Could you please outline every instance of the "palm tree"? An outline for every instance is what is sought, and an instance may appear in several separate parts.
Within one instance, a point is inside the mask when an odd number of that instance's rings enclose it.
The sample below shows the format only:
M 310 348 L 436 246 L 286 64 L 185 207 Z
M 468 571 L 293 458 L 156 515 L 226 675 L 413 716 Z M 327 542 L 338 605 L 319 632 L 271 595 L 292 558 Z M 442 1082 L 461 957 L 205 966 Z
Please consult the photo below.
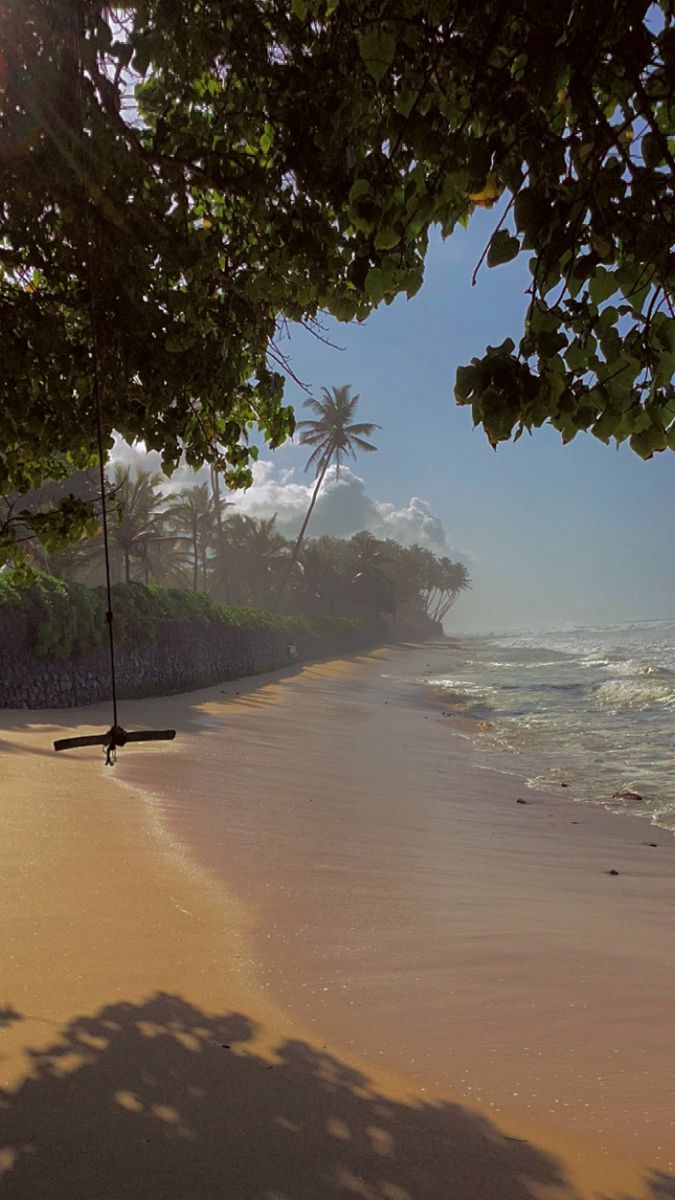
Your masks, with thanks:
M 211 564 L 212 583 L 211 592 L 214 598 L 226 604 L 232 601 L 232 565 L 226 532 L 225 509 L 231 507 L 230 502 L 224 500 L 221 495 L 220 475 L 217 467 L 211 464 L 210 471 L 211 494 L 214 510 L 214 535 L 213 554 Z
M 352 582 L 357 594 L 378 612 L 394 614 L 396 610 L 395 594 L 391 576 L 396 565 L 388 552 L 389 547 L 377 539 L 368 531 L 360 531 L 352 536 L 348 544 L 350 552 L 351 568 L 354 573 Z
M 313 493 L 277 597 L 280 599 L 298 557 L 306 531 L 328 468 L 331 464 L 335 464 L 338 479 L 341 467 L 347 456 L 355 459 L 357 450 L 373 452 L 378 448 L 364 439 L 380 426 L 373 423 L 355 423 L 354 419 L 360 396 L 350 396 L 351 385 L 330 389 L 322 388 L 323 400 L 308 399 L 304 406 L 314 413 L 316 418 L 299 421 L 300 442 L 313 448 L 305 469 L 315 468 L 316 472 Z
M 305 611 L 314 614 L 318 612 L 328 612 L 332 615 L 334 608 L 334 595 L 340 579 L 340 544 L 336 539 L 325 536 L 305 543 L 297 562 L 298 578 L 295 584 L 294 593 Z
M 462 562 L 452 562 L 448 557 L 443 557 L 438 562 L 440 578 L 433 595 L 434 604 L 428 611 L 432 619 L 441 623 L 458 598 L 460 592 L 471 587 L 471 582 L 468 570 Z
M 132 479 L 129 468 L 117 463 L 113 469 L 111 485 L 114 506 L 117 512 L 117 520 L 111 525 L 110 538 L 114 550 L 118 552 L 123 562 L 125 583 L 131 580 L 131 561 L 134 557 L 142 559 L 145 582 L 149 582 L 149 544 L 161 536 L 162 508 L 163 498 L 159 489 L 162 478 L 161 474 L 140 469 Z
M 231 554 L 232 576 L 236 589 L 236 602 L 261 606 L 269 603 L 278 582 L 280 572 L 288 557 L 289 544 L 276 528 L 276 514 L 269 518 L 252 518 L 242 514 L 235 514 L 224 525 Z
M 208 551 L 213 535 L 216 517 L 214 501 L 207 484 L 200 485 L 184 489 L 175 496 L 166 514 L 168 522 L 175 532 L 176 537 L 187 542 L 191 552 L 192 583 L 193 591 L 199 591 L 199 577 L 201 569 L 203 591 L 207 590 Z
M 404 602 L 419 602 L 425 609 L 427 605 L 427 596 L 433 586 L 436 569 L 436 559 L 431 551 L 418 545 L 407 547 L 394 544 L 394 553 L 397 565 L 397 588 L 399 599 Z

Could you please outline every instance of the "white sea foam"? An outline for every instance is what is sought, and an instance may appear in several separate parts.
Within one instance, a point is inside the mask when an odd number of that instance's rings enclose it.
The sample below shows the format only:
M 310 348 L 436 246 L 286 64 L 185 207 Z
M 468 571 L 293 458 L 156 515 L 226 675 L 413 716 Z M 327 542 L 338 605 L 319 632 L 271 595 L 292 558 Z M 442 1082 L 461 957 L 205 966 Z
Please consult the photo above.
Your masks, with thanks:
M 595 699 L 609 707 L 630 707 L 643 709 L 655 705 L 675 706 L 675 687 L 654 677 L 632 675 L 627 678 L 612 679 L 594 686 L 592 690 Z
M 675 622 L 626 623 L 621 626 L 584 628 L 466 638 L 446 675 L 424 681 L 446 692 L 448 709 L 476 719 L 474 740 L 501 769 L 517 771 L 539 785 L 558 791 L 562 782 L 568 784 L 563 794 L 616 807 L 612 794 L 632 789 L 644 797 L 638 810 L 659 824 L 675 828 Z

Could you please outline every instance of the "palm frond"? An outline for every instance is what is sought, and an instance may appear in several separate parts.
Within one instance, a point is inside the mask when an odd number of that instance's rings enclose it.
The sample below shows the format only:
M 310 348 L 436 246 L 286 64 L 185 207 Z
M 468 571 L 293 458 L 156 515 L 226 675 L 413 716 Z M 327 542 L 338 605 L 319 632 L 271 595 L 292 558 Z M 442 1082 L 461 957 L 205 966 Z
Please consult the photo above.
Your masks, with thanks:
M 305 465 L 305 471 L 316 465 L 316 474 L 318 475 L 325 461 L 330 458 L 330 453 L 323 444 L 318 445 L 310 456 Z
M 364 435 L 368 436 L 372 435 L 373 431 L 382 428 L 381 426 L 375 423 L 366 422 L 362 423 L 351 424 L 345 428 L 345 432 L 348 436 L 357 435 Z
M 300 444 L 315 444 L 319 441 L 330 440 L 330 436 L 323 427 L 313 428 L 315 429 L 308 428 L 302 431 L 300 438 Z
M 376 446 L 358 437 L 354 437 L 352 440 L 353 446 L 358 448 L 360 450 L 367 452 L 374 452 L 377 450 Z M 355 452 L 352 457 L 356 457 Z

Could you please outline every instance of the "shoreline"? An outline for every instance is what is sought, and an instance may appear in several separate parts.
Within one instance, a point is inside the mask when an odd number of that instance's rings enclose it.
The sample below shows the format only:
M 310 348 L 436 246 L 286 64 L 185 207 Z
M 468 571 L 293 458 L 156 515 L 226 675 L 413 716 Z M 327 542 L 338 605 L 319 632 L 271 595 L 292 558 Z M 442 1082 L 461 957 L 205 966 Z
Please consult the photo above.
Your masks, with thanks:
M 265 735 L 274 739 L 274 749 L 279 750 L 278 739 L 289 740 L 289 723 L 298 715 L 292 708 L 288 713 L 290 693 L 295 703 L 309 689 L 312 718 L 320 724 L 326 715 L 324 732 L 336 728 L 335 713 L 321 714 L 321 706 L 338 703 L 340 719 L 344 722 L 349 716 L 350 693 L 354 678 L 377 671 L 387 656 L 405 651 L 380 651 L 344 661 L 305 667 L 296 672 L 276 673 L 271 677 L 255 677 L 248 688 L 241 681 L 233 681 L 222 688 L 164 700 L 129 702 L 129 724 L 140 723 L 146 714 L 164 712 L 172 706 L 181 725 L 181 742 L 173 750 L 170 758 L 159 758 L 165 752 L 152 749 L 120 757 L 121 769 L 113 781 L 102 776 L 103 768 L 97 768 L 92 757 L 82 753 L 59 768 L 59 788 L 79 795 L 78 789 L 85 789 L 75 813 L 67 812 L 67 820 L 75 818 L 89 837 L 97 821 L 88 806 L 92 797 L 85 792 L 95 783 L 98 819 L 101 817 L 101 800 L 107 807 L 105 824 L 107 835 L 115 831 L 127 851 L 123 877 L 118 879 L 109 870 L 107 876 L 99 878 L 94 898 L 100 908 L 95 923 L 98 926 L 101 909 L 106 909 L 110 920 L 110 903 L 116 916 L 116 956 L 110 956 L 110 941 L 107 950 L 87 971 L 63 988 L 64 971 L 57 975 L 61 988 L 60 1004 L 49 1003 L 49 1019 L 62 1026 L 74 1015 L 96 1011 L 121 999 L 142 1008 L 149 992 L 185 995 L 192 1004 L 198 1004 L 201 1011 L 224 1012 L 228 1006 L 254 1014 L 256 1030 L 264 1024 L 266 1031 L 256 1033 L 255 1060 L 279 1063 L 279 1055 L 273 1053 L 284 1040 L 290 1038 L 291 1044 L 301 1044 L 324 1056 L 328 1048 L 332 1052 L 331 1063 L 354 1064 L 371 1078 L 354 1084 L 356 1093 L 378 1087 L 372 1080 L 380 1080 L 377 1103 L 382 1105 L 384 1095 L 396 1098 L 399 1105 L 397 1121 L 416 1128 L 430 1104 L 435 1122 L 440 1108 L 451 1101 L 456 1114 L 468 1114 L 463 1125 L 465 1141 L 472 1122 L 486 1119 L 498 1122 L 493 1134 L 487 1127 L 482 1131 L 490 1144 L 500 1146 L 498 1174 L 502 1183 L 494 1182 L 494 1192 L 490 1190 L 493 1184 L 481 1175 L 477 1166 L 475 1176 L 467 1175 L 466 1179 L 459 1172 L 453 1194 L 468 1200 L 471 1196 L 520 1197 L 539 1195 L 539 1192 L 510 1190 L 503 1180 L 509 1178 L 510 1159 L 501 1152 L 511 1148 L 546 1146 L 547 1155 L 564 1163 L 575 1182 L 565 1181 L 563 1167 L 550 1172 L 542 1167 L 540 1186 L 549 1189 L 546 1194 L 564 1197 L 591 1196 L 593 1187 L 613 1188 L 612 1196 L 657 1195 L 637 1190 L 644 1163 L 624 1145 L 620 1153 L 613 1138 L 607 1139 L 609 1157 L 604 1156 L 597 1139 L 571 1124 L 543 1119 L 541 1113 L 522 1113 L 515 1104 L 496 1104 L 487 1091 L 478 1100 L 447 1078 L 434 1082 L 403 1069 L 393 1055 L 367 1055 L 336 1026 L 333 1014 L 321 1005 L 313 1009 L 311 1004 L 304 1013 L 296 997 L 280 994 L 278 968 L 289 956 L 289 943 L 271 948 L 262 923 L 269 920 L 270 906 L 278 905 L 278 894 L 267 900 L 264 891 L 256 897 L 249 878 L 247 895 L 241 879 L 248 871 L 247 853 L 265 859 L 265 839 L 276 839 L 277 875 L 281 884 L 288 881 L 283 869 L 279 870 L 279 849 L 283 858 L 300 849 L 300 861 L 295 863 L 294 870 L 307 873 L 306 844 L 298 838 L 297 811 L 294 816 L 292 808 L 280 815 L 289 823 L 286 842 L 279 845 L 280 826 L 269 829 L 255 813 L 259 824 L 246 827 L 246 788 L 256 759 L 256 741 L 251 731 L 266 725 Z M 194 836 L 196 816 L 202 819 L 193 802 L 181 805 L 175 800 L 175 789 L 183 787 L 183 796 L 188 794 L 181 781 L 191 777 L 190 787 L 195 787 L 196 776 L 205 777 L 208 743 L 207 731 L 216 734 L 225 715 L 235 727 L 239 739 L 239 758 L 227 747 L 228 787 L 231 789 L 244 788 L 227 823 L 227 843 L 229 856 L 225 872 L 229 875 L 227 887 L 223 886 L 223 863 L 215 873 L 213 860 L 204 849 L 216 850 L 212 838 L 210 846 L 205 846 L 202 827 L 201 843 Z M 17 767 L 12 773 L 15 786 L 29 765 L 32 796 L 48 802 L 49 789 L 53 787 L 54 756 L 33 758 L 38 735 L 44 741 L 48 714 L 29 713 L 30 728 L 14 738 L 19 744 Z M 637 848 L 642 855 L 662 854 L 642 847 L 633 832 L 624 833 L 626 822 L 616 822 L 617 832 L 610 835 L 607 822 L 614 826 L 614 813 L 584 805 L 583 809 L 575 805 L 576 813 L 583 811 L 586 847 L 589 839 L 604 839 L 603 853 L 611 853 L 619 864 L 620 852 L 628 861 L 634 858 Z M 570 812 L 549 817 L 550 808 L 570 805 L 564 798 L 552 797 L 547 792 L 535 800 L 536 793 L 528 792 L 528 807 L 504 808 L 512 822 L 514 817 L 528 819 L 529 837 L 533 834 L 532 826 L 537 822 L 533 845 L 546 845 L 551 853 L 551 829 L 556 829 L 553 840 L 559 841 L 564 826 L 571 826 Z M 0 1052 L 5 1056 L 3 1082 L 9 1083 L 7 1050 L 15 1051 L 15 1074 L 11 1076 L 14 1085 L 21 1079 L 21 1067 L 16 1056 L 21 1046 L 46 1043 L 54 1034 L 46 1035 L 38 1020 L 11 1023 L 5 1028 L 0 1017 Z M 656 894 L 649 881 L 654 868 L 647 866 L 646 874 L 638 872 L 629 887 L 628 904 L 634 902 L 636 889 L 650 890 L 649 903 L 661 907 L 666 903 L 667 896 Z M 138 918 L 133 916 L 139 905 L 139 867 L 143 874 L 141 903 L 151 913 L 156 943 L 148 953 L 147 930 L 138 930 Z M 447 729 L 433 719 L 420 705 L 420 729 L 417 736 L 429 736 L 429 726 L 434 727 L 435 754 L 440 746 L 439 737 L 447 749 Z M 23 970 L 23 998 L 39 995 L 45 980 L 29 970 L 27 961 L 15 965 L 19 976 Z M 98 845 L 88 869 L 98 872 L 109 857 L 110 846 L 106 836 Z M 453 771 L 472 772 L 470 750 L 458 756 L 456 747 L 451 755 Z M 340 814 L 333 804 L 322 814 L 330 842 L 335 833 Z M 121 915 L 131 928 L 122 933 L 119 910 L 120 896 L 115 893 L 120 886 L 130 889 L 127 910 Z M 265 765 L 268 784 L 284 774 L 273 754 Z M 445 1194 L 430 1182 L 426 1190 L 415 1190 L 413 1185 L 409 1194 L 425 1200 Z M 345 1185 L 343 1191 L 328 1189 L 323 1193 L 314 1177 L 314 1190 L 298 1192 L 298 1195 L 347 1195 L 352 1194 Z M 507 790 L 515 785 L 504 776 L 490 779 L 488 790 Z M 16 1011 L 22 1011 L 22 988 L 15 989 L 16 996 L 8 995 L 7 1001 Z M 20 920 L 19 896 L 14 911 L 4 912 L 10 926 Z M 432 1130 L 418 1129 L 416 1137 L 432 1136 L 436 1146 L 442 1127 Z M 274 866 L 274 857 L 261 863 L 261 876 L 266 872 L 270 883 Z M 461 825 L 463 837 L 467 831 L 467 814 L 456 811 L 453 820 Z M 10 1195 L 28 1199 L 29 1191 L 12 1190 L 12 1171 L 8 1175 Z M 146 781 L 139 784 L 139 775 L 160 777 L 160 785 L 153 788 Z M 649 967 L 655 946 L 642 946 L 642 958 Z M 492 836 L 508 844 L 508 827 L 493 831 Z M 119 796 L 126 793 L 129 800 L 124 809 L 124 821 L 120 822 Z M 467 978 L 467 986 L 480 994 L 480 979 L 475 976 Z M 606 879 L 598 872 L 604 887 L 625 886 L 621 881 Z M 668 1169 L 666 1158 L 648 1165 L 663 1172 Z M 214 950 L 224 937 L 229 948 L 225 955 L 221 946 L 214 960 Z M 370 979 L 370 1000 L 382 999 Z M 49 1196 L 76 1196 L 78 1192 L 45 1192 Z M 258 1191 L 231 1192 L 239 1196 L 258 1196 Z M 478 771 L 474 766 L 473 775 L 491 777 L 492 771 Z M 287 914 L 277 906 L 277 926 Z M 416 1178 L 423 1179 L 424 1170 L 418 1161 Z M 659 888 L 669 894 L 669 881 L 662 881 Z M 173 941 L 166 945 L 166 930 L 171 929 Z M 91 928 L 80 930 L 80 936 L 91 937 Z M 510 1131 L 505 1138 L 497 1133 L 497 1127 Z M 410 710 L 397 715 L 410 722 Z M 494 913 L 494 895 L 487 902 L 485 916 L 491 904 Z M 372 863 L 365 863 L 366 876 L 372 873 Z M 386 704 L 394 710 L 395 705 L 377 700 L 378 709 Z M 133 813 L 132 828 L 127 825 L 129 810 Z M 576 904 L 573 893 L 568 898 L 573 911 Z M 473 929 L 479 937 L 485 937 L 485 929 Z M 370 729 L 368 737 L 377 733 L 377 722 Z M 516 1132 L 527 1140 L 511 1141 Z M 333 908 L 328 904 L 330 921 L 335 919 Z M 282 1072 L 290 1068 L 283 1055 Z M 74 881 L 82 873 L 78 862 Z M 503 1062 L 493 1075 L 503 1074 Z M 27 714 L 11 714 L 26 721 Z M 639 819 L 626 815 L 631 825 Z M 33 950 L 37 928 L 32 928 Z M 79 713 L 78 718 L 93 716 L 91 713 Z M 388 722 L 395 713 L 383 713 Z M 277 728 L 269 726 L 270 719 L 276 720 Z M 246 1054 L 253 1057 L 248 1040 Z M 305 969 L 313 956 L 302 961 Z M 658 1196 L 668 1196 L 670 1191 L 662 1190 Z M 230 1001 L 227 1006 L 222 1003 L 225 994 Z M 175 938 L 178 936 L 178 958 L 175 949 Z M 400 732 L 400 721 L 397 721 L 395 735 Z M 388 882 L 380 875 L 379 886 Z M 403 865 L 404 872 L 410 870 L 410 863 Z M 340 970 L 344 970 L 344 960 L 339 960 Z M 354 820 L 359 810 L 351 809 Z M 20 823 L 21 813 L 17 810 L 16 819 Z M 35 762 L 40 765 L 36 779 Z M 117 806 L 112 798 L 113 792 L 118 799 Z M 246 836 L 254 837 L 252 843 L 246 841 Z M 628 866 L 620 874 L 628 876 Z M 402 904 L 400 890 L 396 902 Z M 427 726 L 423 729 L 421 722 L 426 718 Z M 75 924 L 83 925 L 81 915 Z M 136 847 L 135 858 L 129 847 Z M 414 871 L 408 882 L 415 882 Z M 338 699 L 329 700 L 334 691 Z M 292 1075 L 299 1063 L 294 1061 Z M 475 822 L 475 808 L 470 815 Z M 379 1197 L 384 1191 L 371 1193 Z M 187 836 L 188 825 L 193 835 Z M 527 1175 L 526 1165 L 520 1164 Z M 140 829 L 145 821 L 145 832 Z M 629 1151 L 624 1163 L 624 1152 Z M 357 1193 L 370 1196 L 370 1192 Z M 380 1021 L 383 1009 L 379 1008 Z
M 510 778 L 516 781 L 520 788 L 537 796 L 567 805 L 578 805 L 583 810 L 602 811 L 613 817 L 646 824 L 653 832 L 653 836 L 666 835 L 665 844 L 675 843 L 675 825 L 667 823 L 661 819 L 661 813 L 647 808 L 621 808 L 615 806 L 615 796 L 609 797 L 604 801 L 585 795 L 578 795 L 579 784 L 561 783 L 550 779 L 546 781 L 530 776 L 523 770 L 511 770 L 505 765 L 510 758 L 517 763 L 519 755 L 516 751 L 491 746 L 485 747 L 476 741 L 476 726 L 482 724 L 481 719 L 466 717 L 459 712 L 447 712 L 447 706 L 457 694 L 432 683 L 424 682 L 416 685 L 426 697 L 425 703 L 441 710 L 441 716 L 447 718 L 449 734 L 462 742 L 467 743 L 475 757 L 481 761 L 476 764 L 476 769 L 488 771 L 502 778 Z
M 621 633 L 601 628 L 466 638 L 448 676 L 424 681 L 440 688 L 449 719 L 459 720 L 493 766 L 507 774 L 516 770 L 535 789 L 560 795 L 560 783 L 576 797 L 615 812 L 632 812 L 675 834 L 675 793 L 671 768 L 674 754 L 672 713 L 675 697 L 674 625 L 665 621 L 652 636 L 643 624 L 626 626 Z

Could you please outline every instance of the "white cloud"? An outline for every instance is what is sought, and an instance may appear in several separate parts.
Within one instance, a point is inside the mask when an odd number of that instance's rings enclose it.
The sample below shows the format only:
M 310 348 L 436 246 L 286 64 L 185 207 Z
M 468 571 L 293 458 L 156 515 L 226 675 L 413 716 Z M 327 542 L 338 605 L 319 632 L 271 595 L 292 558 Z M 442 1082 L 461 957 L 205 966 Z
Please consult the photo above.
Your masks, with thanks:
M 309 529 L 310 536 L 324 534 L 345 537 L 365 528 L 380 538 L 390 537 L 405 545 L 420 544 L 440 554 L 451 553 L 442 520 L 433 512 L 429 503 L 415 496 L 403 507 L 374 498 L 367 493 L 364 480 L 348 468 L 342 468 L 339 477 L 332 467 L 328 472 L 314 511 Z M 290 538 L 297 533 L 309 503 L 314 485 L 313 481 L 301 482 L 293 470 L 278 471 L 273 461 L 263 460 L 254 467 L 254 485 L 247 491 L 231 498 L 237 510 L 256 517 L 276 515 L 279 530 Z
M 408 504 L 400 507 L 391 502 L 374 498 L 367 493 L 364 480 L 348 468 L 342 468 L 339 477 L 332 467 L 328 472 L 310 523 L 309 536 L 329 535 L 347 537 L 360 530 L 367 529 L 379 538 L 392 538 L 404 545 L 419 544 L 439 554 L 467 560 L 467 555 L 449 546 L 442 519 L 433 512 L 429 503 L 420 497 L 412 497 Z M 297 534 L 311 498 L 314 482 L 291 468 L 279 469 L 273 461 L 264 458 L 253 466 L 254 483 L 248 490 L 227 495 L 233 510 L 256 518 L 276 515 L 279 531 L 289 538 Z M 147 453 L 141 443 L 132 447 L 118 438 L 110 459 L 138 468 L 160 470 L 160 458 L 156 451 Z M 172 490 L 208 480 L 207 467 L 196 473 L 182 466 L 175 472 L 167 486 Z
M 406 546 L 415 543 L 426 546 L 432 550 L 445 553 L 447 549 L 447 539 L 441 519 L 433 513 L 429 502 L 417 497 L 412 497 L 407 507 L 397 509 L 393 504 L 375 501 L 382 527 L 388 531 L 378 536 L 391 536 Z M 377 527 L 372 531 L 377 533 Z
M 114 434 L 115 443 L 108 460 L 113 464 L 118 463 L 129 467 L 132 471 L 143 470 L 162 473 L 161 457 L 158 451 L 147 451 L 143 442 L 129 444 L 120 435 Z M 209 481 L 209 471 L 207 467 L 203 467 L 197 472 L 186 466 L 179 466 L 170 478 L 162 485 L 166 491 L 172 491 Z

